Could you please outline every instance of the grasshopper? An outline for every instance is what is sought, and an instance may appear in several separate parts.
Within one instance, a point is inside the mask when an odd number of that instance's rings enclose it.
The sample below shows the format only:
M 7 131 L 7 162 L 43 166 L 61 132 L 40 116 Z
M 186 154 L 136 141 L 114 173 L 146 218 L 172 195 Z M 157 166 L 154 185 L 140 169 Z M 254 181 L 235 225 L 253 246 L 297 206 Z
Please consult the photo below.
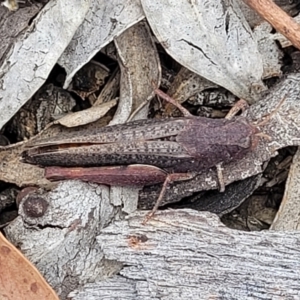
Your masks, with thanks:
M 47 139 L 34 140 L 28 149 L 22 155 L 25 162 L 45 166 L 45 177 L 50 180 L 79 179 L 104 184 L 126 186 L 137 186 L 152 185 L 158 183 L 163 183 L 162 190 L 154 207 L 146 218 L 145 222 L 151 218 L 159 206 L 170 182 L 189 179 L 193 177 L 198 173 L 224 163 L 242 158 L 257 145 L 258 127 L 250 123 L 244 116 L 238 116 L 227 119 L 215 119 L 193 116 L 183 107 L 159 89 L 155 89 L 156 94 L 177 106 L 185 116 L 173 119 L 156 119 L 132 121 L 125 124 L 109 126 L 98 129 L 71 133 Z

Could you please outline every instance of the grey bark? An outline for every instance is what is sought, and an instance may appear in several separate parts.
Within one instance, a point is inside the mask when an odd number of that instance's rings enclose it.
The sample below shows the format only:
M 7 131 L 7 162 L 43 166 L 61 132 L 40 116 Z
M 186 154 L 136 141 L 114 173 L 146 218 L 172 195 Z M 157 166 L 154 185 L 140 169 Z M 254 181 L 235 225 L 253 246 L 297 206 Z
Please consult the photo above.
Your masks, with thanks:
M 108 190 L 101 189 L 97 186 L 76 181 L 68 181 L 60 184 L 51 192 L 39 191 L 24 198 L 21 202 L 19 212 L 20 216 L 5 229 L 6 235 L 38 268 L 63 300 L 68 296 L 74 299 L 147 299 L 187 299 L 191 298 L 204 299 L 212 298 L 219 299 L 294 299 L 300 297 L 299 271 L 300 263 L 300 253 L 297 246 L 300 242 L 300 232 L 248 232 L 234 231 L 222 225 L 216 215 L 190 210 L 172 210 L 159 212 L 144 227 L 141 223 L 147 212 L 136 212 L 125 219 L 121 209 L 125 204 L 112 205 L 109 201 Z M 47 209 L 32 209 L 31 202 Z

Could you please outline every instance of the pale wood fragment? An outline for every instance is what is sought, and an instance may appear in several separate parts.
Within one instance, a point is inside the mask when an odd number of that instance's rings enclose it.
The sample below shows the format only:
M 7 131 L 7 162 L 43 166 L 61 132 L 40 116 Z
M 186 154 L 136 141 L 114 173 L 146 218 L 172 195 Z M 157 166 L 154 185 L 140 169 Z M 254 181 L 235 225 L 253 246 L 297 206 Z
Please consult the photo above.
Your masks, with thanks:
M 101 299 L 106 295 L 111 295 L 112 299 L 117 299 L 120 294 L 120 286 L 125 299 L 199 299 L 294 299 L 300 296 L 299 272 L 300 262 L 300 254 L 296 246 L 300 241 L 300 232 L 261 232 L 251 233 L 232 230 L 222 225 L 217 217 L 209 213 L 201 213 L 190 210 L 161 211 L 145 226 L 140 226 L 145 214 L 140 211 L 125 220 L 116 222 L 105 228 L 97 238 L 97 242 L 101 245 L 104 257 L 110 261 L 122 263 L 123 267 L 117 276 L 113 276 L 109 279 L 92 284 L 88 284 L 70 294 L 75 299 Z
M 258 297 L 276 299 L 300 296 L 299 270 L 300 266 L 300 253 L 295 245 L 300 244 L 300 232 L 243 232 L 230 229 L 221 224 L 217 216 L 206 212 L 197 212 L 189 209 L 160 211 L 145 226 L 141 224 L 147 212 L 137 212 L 122 221 L 121 203 L 116 206 L 110 204 L 108 191 L 95 185 L 68 180 L 49 193 L 40 190 L 25 197 L 20 205 L 20 216 L 5 229 L 7 237 L 32 261 L 63 300 L 68 294 L 76 299 L 102 299 L 109 294 L 113 300 L 123 295 L 122 299 L 155 299 L 163 297 L 169 299 L 190 299 L 192 294 L 200 299 L 207 299 L 214 296 L 226 299 L 257 299 Z M 45 201 L 49 204 L 43 215 L 35 216 L 30 213 L 26 202 L 30 200 Z
M 6 237 L 21 250 L 24 255 L 34 264 L 62 299 L 66 299 L 66 294 L 85 283 L 101 280 L 110 275 L 117 273 L 120 269 L 120 263 L 106 261 L 103 256 L 102 251 L 95 239 L 103 227 L 107 226 L 114 219 L 121 215 L 120 208 L 111 204 L 109 198 L 109 187 L 102 187 L 77 181 L 67 181 L 58 185 L 58 187 L 49 192 L 41 189 L 23 198 L 19 208 L 19 216 L 10 225 L 5 228 Z M 45 207 L 41 214 L 40 206 Z

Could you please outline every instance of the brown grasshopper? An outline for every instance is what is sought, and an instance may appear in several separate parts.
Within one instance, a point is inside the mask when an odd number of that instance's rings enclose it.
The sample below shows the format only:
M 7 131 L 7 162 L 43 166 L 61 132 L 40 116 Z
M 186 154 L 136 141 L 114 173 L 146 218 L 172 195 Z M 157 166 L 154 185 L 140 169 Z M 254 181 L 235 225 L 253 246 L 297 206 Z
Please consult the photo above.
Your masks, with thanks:
M 160 195 L 154 207 L 148 216 L 145 222 L 151 218 L 160 204 L 166 191 L 168 184 L 173 181 L 184 180 L 194 177 L 196 173 L 243 157 L 257 145 L 259 131 L 257 127 L 249 122 L 245 117 L 239 116 L 228 119 L 214 119 L 194 116 L 174 100 L 157 88 L 156 94 L 177 106 L 183 112 L 184 117 L 173 119 L 156 119 L 135 121 L 120 125 L 107 126 L 93 131 L 82 131 L 47 139 L 35 140 L 23 154 L 23 158 L 26 162 L 46 166 L 45 175 L 47 179 L 52 180 L 79 179 L 104 184 L 126 186 L 137 186 L 152 185 L 158 183 L 164 183 Z

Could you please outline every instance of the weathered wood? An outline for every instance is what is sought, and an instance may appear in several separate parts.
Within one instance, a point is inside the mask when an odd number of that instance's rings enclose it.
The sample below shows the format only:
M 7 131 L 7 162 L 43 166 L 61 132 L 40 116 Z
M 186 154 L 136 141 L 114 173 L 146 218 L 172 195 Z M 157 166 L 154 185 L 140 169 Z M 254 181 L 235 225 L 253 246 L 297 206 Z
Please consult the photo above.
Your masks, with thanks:
M 97 185 L 84 184 L 78 181 L 69 181 L 61 184 L 50 192 L 39 190 L 35 193 L 26 196 L 20 203 L 19 212 L 20 216 L 15 219 L 5 230 L 7 238 L 22 251 L 25 256 L 35 265 L 58 294 L 61 299 L 65 299 L 67 294 L 79 286 L 90 281 L 97 281 L 117 272 L 120 268 L 120 264 L 112 263 L 106 263 L 103 257 L 102 252 L 95 240 L 101 229 L 109 224 L 114 218 L 118 218 L 118 212 L 120 208 L 111 205 L 109 199 L 109 188 L 100 189 Z
M 147 212 L 136 212 L 124 221 L 113 221 L 122 218 L 121 207 L 127 205 L 120 203 L 110 204 L 108 190 L 102 190 L 96 185 L 74 181 L 66 181 L 50 192 L 40 191 L 25 197 L 21 203 L 19 211 L 20 216 L 5 229 L 7 237 L 32 261 L 63 300 L 69 295 L 76 299 L 102 299 L 109 294 L 112 299 L 177 299 L 190 299 L 192 295 L 200 300 L 214 297 L 218 299 L 276 299 L 300 297 L 299 269 L 300 265 L 300 253 L 296 247 L 300 242 L 300 232 L 244 232 L 231 230 L 220 223 L 218 217 L 209 213 L 198 212 L 191 210 L 175 210 L 158 212 L 146 226 L 140 225 Z
M 193 298 L 204 299 L 294 299 L 300 296 L 300 286 L 298 273 L 300 254 L 296 246 L 300 242 L 300 233 L 270 232 L 249 233 L 231 230 L 222 225 L 217 217 L 209 213 L 199 213 L 189 210 L 159 212 L 145 227 L 140 225 L 145 213 L 137 213 L 126 220 L 117 222 L 105 228 L 97 238 L 97 242 L 101 245 L 105 259 L 124 264 L 119 276 L 114 276 L 109 280 L 93 285 L 89 284 L 86 288 L 70 293 L 76 299 L 91 299 L 92 294 L 100 299 L 109 294 L 116 300 L 119 294 L 119 286 L 123 287 L 124 299 L 188 299 Z

